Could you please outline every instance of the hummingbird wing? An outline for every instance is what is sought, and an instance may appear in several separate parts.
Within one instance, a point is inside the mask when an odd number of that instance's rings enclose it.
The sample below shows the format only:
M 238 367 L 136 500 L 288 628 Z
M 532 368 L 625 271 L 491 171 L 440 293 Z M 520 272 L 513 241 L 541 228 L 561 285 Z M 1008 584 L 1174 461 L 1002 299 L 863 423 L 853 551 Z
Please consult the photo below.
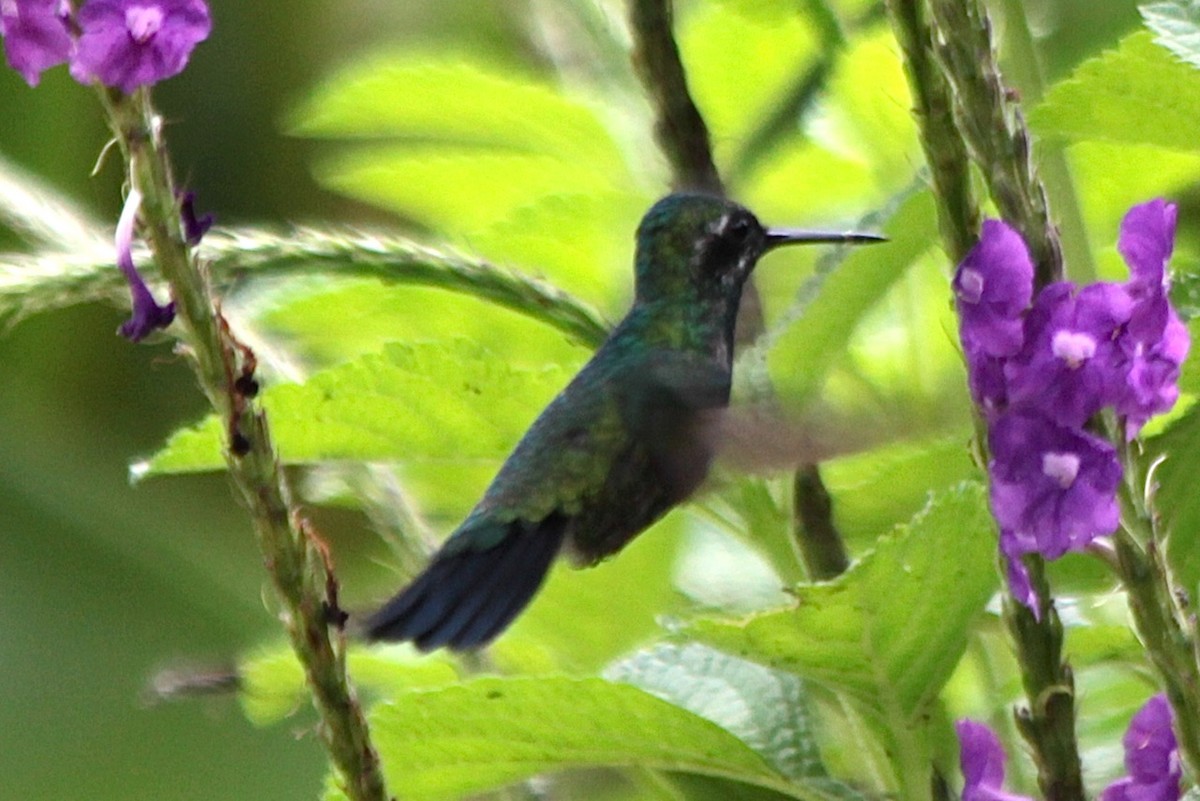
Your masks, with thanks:
M 528 603 L 542 584 L 552 561 L 568 540 L 579 562 L 592 562 L 614 552 L 695 489 L 705 475 L 712 453 L 694 433 L 697 410 L 723 405 L 729 398 L 729 372 L 710 362 L 668 352 L 621 360 L 593 360 L 538 418 L 501 469 L 477 507 L 434 556 L 426 570 L 364 623 L 370 639 L 411 640 L 423 651 L 445 646 L 458 650 L 479 647 L 497 636 Z

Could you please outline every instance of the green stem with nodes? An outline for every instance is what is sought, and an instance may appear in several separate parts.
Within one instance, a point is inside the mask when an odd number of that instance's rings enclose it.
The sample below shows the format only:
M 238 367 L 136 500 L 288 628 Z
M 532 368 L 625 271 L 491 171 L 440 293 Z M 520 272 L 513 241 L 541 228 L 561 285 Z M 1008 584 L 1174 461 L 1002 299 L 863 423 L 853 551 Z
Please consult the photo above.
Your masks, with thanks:
M 184 240 L 173 174 L 162 134 L 162 122 L 150 103 L 147 89 L 127 96 L 115 91 L 100 91 L 118 145 L 128 165 L 130 185 L 144 196 L 141 212 L 142 230 L 160 272 L 170 285 L 182 331 L 182 346 L 211 405 L 226 422 L 225 458 L 231 477 L 251 513 L 266 566 L 283 607 L 287 630 L 312 692 L 320 720 L 319 731 L 349 797 L 355 801 L 385 801 L 388 797 L 376 752 L 371 744 L 369 730 L 345 669 L 345 643 L 340 633 L 330 633 L 329 616 L 337 611 L 337 588 L 324 547 L 295 507 L 270 437 L 266 416 L 254 399 L 254 354 L 235 338 L 216 304 L 207 273 Z
M 1192 777 L 1200 776 L 1200 666 L 1197 659 L 1197 628 L 1195 616 L 1184 607 L 1163 558 L 1163 543 L 1152 508 L 1152 494 L 1147 490 L 1151 485 L 1135 442 L 1127 442 L 1119 433 L 1120 426 L 1109 425 L 1109 434 L 1120 445 L 1118 451 L 1125 477 L 1119 491 L 1121 526 L 1113 537 L 1116 571 L 1125 590 L 1134 626 L 1161 681 L 1174 714 L 1174 727 L 1181 756 Z
M 919 0 L 886 0 L 893 29 L 904 56 L 908 81 L 914 100 L 914 113 L 921 131 L 921 141 L 929 169 L 937 204 L 939 228 L 944 246 L 953 262 L 961 261 L 975 241 L 981 224 L 978 202 L 973 192 L 966 146 L 953 120 L 953 100 L 948 83 L 933 60 L 931 31 L 923 15 L 923 3 Z
M 1022 233 L 1034 256 L 1039 286 L 1062 276 L 1061 248 L 1050 221 L 1044 189 L 1033 170 L 1029 152 L 1029 137 L 1017 109 L 1010 103 L 995 60 L 988 21 L 974 0 L 929 0 L 930 20 L 924 18 L 925 5 L 917 0 L 887 0 L 892 24 L 903 50 L 916 113 L 938 203 L 939 226 L 946 249 L 954 261 L 961 261 L 976 240 L 979 228 L 979 208 L 972 187 L 967 154 L 979 164 L 1001 213 Z M 1003 616 L 1019 660 L 1029 708 L 1016 711 L 1017 727 L 1031 747 L 1042 792 L 1047 801 L 1083 801 L 1083 782 L 1075 730 L 1074 681 L 1071 669 L 1062 659 L 1063 631 L 1044 577 L 1044 561 L 1032 555 L 1025 560 L 1041 608 L 1036 616 L 1005 589 Z M 976 420 L 977 448 L 985 449 L 986 433 L 982 420 Z
M 1064 633 L 1044 575 L 1044 560 L 1034 555 L 1024 558 L 1031 584 L 1038 597 L 1039 609 L 1038 616 L 1006 590 L 1003 597 L 1003 618 L 1015 647 L 1028 707 L 1014 711 L 1018 730 L 1031 747 L 1037 769 L 1039 786 L 1046 801 L 1083 801 L 1084 795 L 1081 768 L 1075 729 L 1075 692 L 1073 672 L 1062 656 Z
M 1043 185 L 1058 218 L 1064 260 L 1071 276 L 1080 282 L 1095 280 L 1096 270 L 1079 201 L 1066 152 L 1066 145 L 1062 141 L 1038 141 L 1038 160 Z M 1009 74 L 1021 93 L 1022 102 L 1031 107 L 1039 103 L 1044 95 L 1044 80 L 1023 0 L 1003 0 L 1006 59 Z
M 1039 288 L 1064 277 L 1062 250 L 1057 230 L 1051 221 L 1045 189 L 1037 174 L 1032 158 L 1030 135 L 1015 100 L 1002 79 L 993 47 L 991 22 L 977 0 L 929 0 L 932 46 L 953 91 L 955 120 L 972 157 L 979 165 L 1002 217 L 1022 235 L 1030 250 L 1035 266 L 1035 286 Z

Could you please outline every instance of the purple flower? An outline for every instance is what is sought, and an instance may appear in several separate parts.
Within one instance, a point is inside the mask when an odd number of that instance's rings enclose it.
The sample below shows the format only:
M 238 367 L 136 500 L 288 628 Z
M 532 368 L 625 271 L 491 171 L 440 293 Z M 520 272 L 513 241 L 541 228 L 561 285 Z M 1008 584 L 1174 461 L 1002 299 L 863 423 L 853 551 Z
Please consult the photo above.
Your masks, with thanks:
M 183 226 L 185 242 L 192 247 L 199 244 L 203 236 L 211 227 L 215 220 L 215 215 L 211 213 L 206 213 L 197 217 L 194 205 L 195 196 L 193 192 L 187 191 L 179 195 L 181 221 Z
M 1177 217 L 1177 206 L 1162 199 L 1155 199 L 1131 208 L 1122 221 L 1118 243 L 1118 249 L 1131 269 L 1131 294 L 1139 298 L 1151 294 L 1164 294 L 1169 285 L 1165 267 L 1172 255 Z
M 1115 404 L 1118 413 L 1126 418 L 1126 438 L 1135 438 L 1149 417 L 1172 409 L 1179 396 L 1178 381 L 1182 364 L 1189 350 L 1190 338 L 1186 327 L 1170 307 L 1164 304 L 1166 312 L 1161 334 L 1157 340 L 1145 341 L 1136 338 L 1131 332 L 1119 342 L 1125 378 L 1121 393 Z
M 1006 539 L 1001 548 L 1011 561 L 1017 554 L 1038 553 L 1051 560 L 1070 550 L 1083 550 L 1095 537 L 1111 533 L 1118 524 L 1118 508 L 1114 494 L 1121 477 L 1121 468 L 1112 445 L 1081 430 L 1063 427 L 1032 410 L 1011 410 L 995 418 L 989 430 L 991 493 L 991 508 Z
M 195 45 L 207 37 L 211 29 L 209 12 L 204 0 L 91 0 L 79 12 L 80 36 L 76 53 L 71 65 L 71 73 L 78 80 L 85 83 L 95 79 L 107 86 L 116 87 L 127 93 L 177 74 L 183 69 Z
M 30 86 L 37 86 L 42 71 L 69 60 L 73 44 L 68 27 L 71 10 L 68 0 L 0 0 L 0 32 L 4 37 L 5 52 L 8 64 L 19 72 Z
M 960 763 L 964 781 L 962 801 L 1033 801 L 1029 797 L 1008 793 L 1002 790 L 1005 770 L 1005 755 L 999 740 L 989 727 L 982 723 L 967 719 L 956 721 L 955 727 L 960 746 Z
M 168 327 L 174 318 L 174 302 L 161 307 L 156 301 L 133 263 L 132 244 L 135 223 L 143 196 L 134 188 L 126 200 L 116 231 L 117 263 L 129 283 L 132 302 L 132 316 L 119 329 L 120 334 L 134 342 L 138 342 L 157 329 Z
M 1124 286 L 1110 283 L 1091 284 L 1075 295 L 1073 284 L 1063 282 L 1049 285 L 1039 293 L 1025 321 L 1025 342 L 1020 352 L 1006 363 L 1005 372 L 1010 404 L 1040 410 L 1060 425 L 1081 426 L 1104 406 L 1114 402 L 1122 391 L 1124 376 L 1118 363 L 1121 358 L 1115 340 L 1116 335 L 1130 319 L 1134 302 Z
M 1132 271 L 1127 290 L 1134 302 L 1126 333 L 1118 340 L 1120 367 L 1124 379 L 1114 405 L 1118 413 L 1126 418 L 1126 437 L 1132 439 L 1151 416 L 1171 409 L 1178 398 L 1178 381 L 1180 369 L 1189 349 L 1190 339 L 1186 328 L 1171 306 L 1168 297 L 1169 279 L 1165 268 L 1173 249 L 1177 210 L 1176 205 L 1157 199 L 1131 208 L 1122 223 L 1118 247 Z
M 1175 736 L 1171 728 L 1172 720 L 1171 709 L 1164 695 L 1160 694 L 1153 697 L 1135 714 L 1123 739 L 1126 769 L 1129 775 L 1112 783 L 1103 791 L 1100 801 L 1177 801 L 1180 797 L 1181 768 Z
M 1005 366 L 1007 359 L 988 355 L 982 352 L 969 350 L 965 352 L 967 363 L 969 388 L 973 399 L 989 419 L 1008 406 L 1008 386 L 1005 376 Z
M 952 283 L 960 318 L 960 334 L 969 359 L 974 354 L 1002 357 L 1013 356 L 1020 348 L 1023 340 L 1022 317 L 1032 298 L 1033 268 L 1027 247 L 1019 234 L 1001 220 L 985 220 L 979 240 L 959 266 Z

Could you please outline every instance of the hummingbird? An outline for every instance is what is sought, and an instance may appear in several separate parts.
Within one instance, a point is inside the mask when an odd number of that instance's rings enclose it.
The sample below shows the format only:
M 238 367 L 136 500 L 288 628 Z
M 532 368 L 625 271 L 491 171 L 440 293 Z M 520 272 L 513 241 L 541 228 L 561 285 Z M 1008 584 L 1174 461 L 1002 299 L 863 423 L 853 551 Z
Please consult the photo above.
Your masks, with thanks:
M 487 644 L 506 628 L 535 596 L 556 556 L 563 554 L 578 566 L 592 565 L 616 552 L 697 489 L 707 475 L 717 448 L 705 429 L 730 403 L 735 322 L 744 285 L 762 255 L 784 245 L 810 243 L 870 243 L 884 239 L 868 233 L 833 233 L 765 228 L 749 210 L 729 200 L 705 194 L 675 193 L 656 202 L 644 216 L 636 232 L 635 293 L 632 307 L 589 361 L 533 423 L 498 472 L 482 498 L 414 580 L 363 622 L 369 640 L 412 641 L 419 650 L 471 650 Z

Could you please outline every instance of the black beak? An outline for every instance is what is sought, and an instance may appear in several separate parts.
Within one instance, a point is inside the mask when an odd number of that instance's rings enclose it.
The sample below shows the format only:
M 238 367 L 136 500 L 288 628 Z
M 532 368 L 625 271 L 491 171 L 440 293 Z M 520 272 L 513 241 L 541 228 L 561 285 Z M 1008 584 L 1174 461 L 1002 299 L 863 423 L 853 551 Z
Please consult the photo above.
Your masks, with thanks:
M 877 243 L 888 241 L 885 237 L 879 235 L 859 232 L 827 232 L 786 229 L 769 229 L 766 234 L 766 241 L 765 250 L 768 251 L 780 246 L 791 244 L 820 243 L 853 245 Z

